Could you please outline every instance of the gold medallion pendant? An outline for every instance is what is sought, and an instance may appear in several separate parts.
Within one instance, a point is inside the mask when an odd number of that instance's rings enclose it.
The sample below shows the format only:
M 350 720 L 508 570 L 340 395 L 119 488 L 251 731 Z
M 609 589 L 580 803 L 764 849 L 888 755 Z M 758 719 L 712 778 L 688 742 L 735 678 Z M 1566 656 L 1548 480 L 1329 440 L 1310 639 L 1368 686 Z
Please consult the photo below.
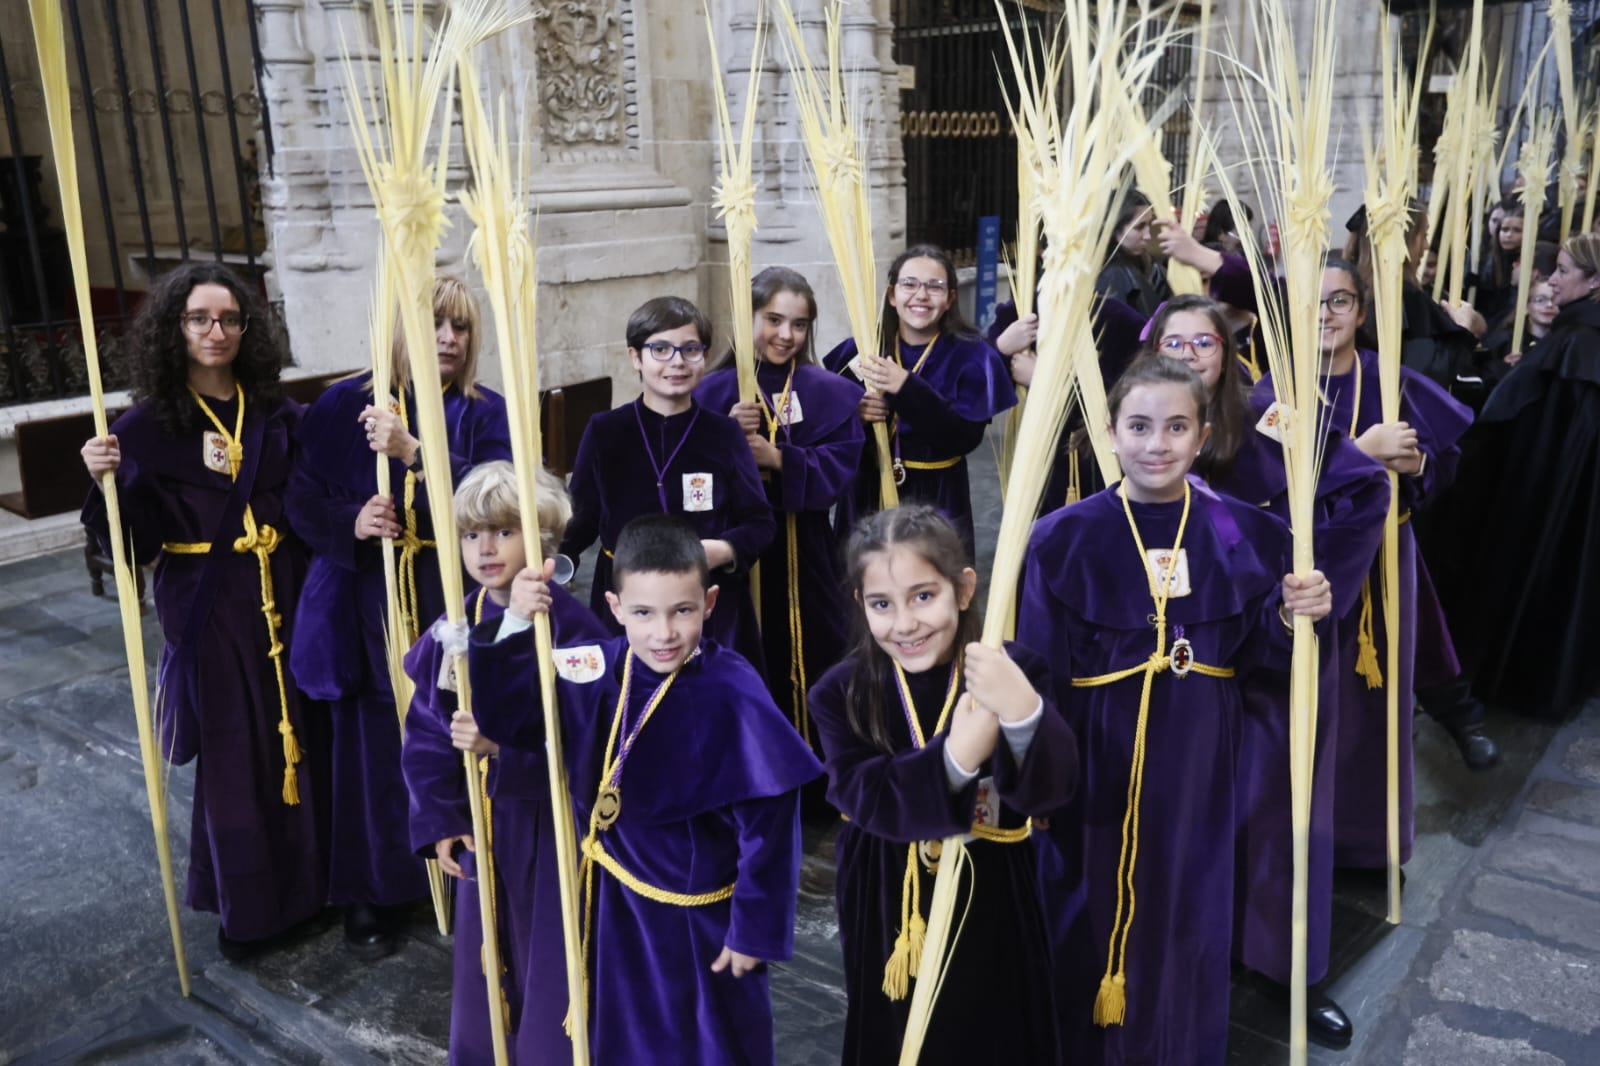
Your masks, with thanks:
M 936 874 L 942 854 L 943 840 L 936 840 L 919 841 L 918 846 L 919 858 L 930 874 Z
M 602 829 L 609 829 L 617 820 L 620 815 L 620 791 L 613 787 L 606 787 L 601 790 L 597 798 L 594 811 L 597 824 Z
M 901 485 L 906 481 L 907 471 L 905 465 L 901 460 L 895 459 L 892 464 L 892 473 L 894 484 Z

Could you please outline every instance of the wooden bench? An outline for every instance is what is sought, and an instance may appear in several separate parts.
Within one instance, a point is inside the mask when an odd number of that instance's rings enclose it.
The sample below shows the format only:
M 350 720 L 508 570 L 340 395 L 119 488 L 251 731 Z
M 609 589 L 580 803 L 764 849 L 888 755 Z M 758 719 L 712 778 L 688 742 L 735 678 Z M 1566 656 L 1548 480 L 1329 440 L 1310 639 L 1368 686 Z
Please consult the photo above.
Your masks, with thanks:
M 541 425 L 546 464 L 551 471 L 563 477 L 571 473 L 582 434 L 590 418 L 612 408 L 612 381 L 608 376 L 546 391 L 541 397 Z

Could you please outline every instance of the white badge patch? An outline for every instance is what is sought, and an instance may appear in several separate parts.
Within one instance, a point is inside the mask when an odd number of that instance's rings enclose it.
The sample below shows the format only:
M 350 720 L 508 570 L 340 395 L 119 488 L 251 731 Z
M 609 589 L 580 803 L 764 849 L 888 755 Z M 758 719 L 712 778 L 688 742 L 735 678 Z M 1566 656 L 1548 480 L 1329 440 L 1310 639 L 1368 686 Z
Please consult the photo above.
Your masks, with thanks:
M 213 471 L 225 474 L 230 472 L 227 450 L 227 443 L 223 435 L 215 431 L 206 431 L 203 435 L 203 461 L 206 467 Z
M 858 380 L 865 380 L 861 370 L 861 361 L 862 357 L 859 353 L 846 363 L 846 367 L 855 375 Z
M 1282 443 L 1282 425 L 1284 414 L 1276 400 L 1266 410 L 1256 425 L 1257 431 L 1275 441 Z
M 457 692 L 456 658 L 450 655 L 445 655 L 442 659 L 437 681 L 437 688 L 442 691 Z
M 554 665 L 559 677 L 572 683 L 590 683 L 602 677 L 606 668 L 603 648 L 597 643 L 553 650 Z
M 1158 590 L 1158 583 L 1167 575 L 1169 565 L 1172 571 L 1167 592 L 1168 598 L 1185 597 L 1191 593 L 1190 576 L 1187 560 L 1186 549 L 1179 548 L 1174 566 L 1171 548 L 1147 549 L 1150 572 L 1150 582 L 1154 595 Z
M 713 475 L 708 472 L 682 474 L 683 498 L 683 511 L 688 512 L 704 512 L 711 511 L 713 507 L 714 483 Z
M 792 426 L 803 421 L 804 417 L 799 394 L 791 390 L 787 403 L 783 409 L 778 411 L 778 421 L 781 426 Z M 772 400 L 775 410 L 782 399 L 782 393 L 773 394 Z
M 998 828 L 1000 821 L 1000 799 L 992 777 L 984 777 L 978 782 L 973 819 L 973 823 Z

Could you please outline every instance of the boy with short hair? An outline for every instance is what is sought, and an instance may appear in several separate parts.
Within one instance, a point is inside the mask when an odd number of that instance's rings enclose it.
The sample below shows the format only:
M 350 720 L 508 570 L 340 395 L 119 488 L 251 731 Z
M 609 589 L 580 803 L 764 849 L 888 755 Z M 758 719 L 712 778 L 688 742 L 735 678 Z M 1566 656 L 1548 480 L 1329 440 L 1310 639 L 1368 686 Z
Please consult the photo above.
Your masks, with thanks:
M 479 734 L 472 714 L 458 708 L 441 644 L 432 630 L 424 634 L 406 657 L 406 671 L 417 687 L 406 720 L 402 765 L 410 796 L 410 840 L 416 852 L 456 878 L 450 1062 L 455 1066 L 487 1066 L 494 1061 L 482 964 L 478 869 L 461 751 L 480 755 L 493 850 L 495 903 L 505 977 L 502 984 L 510 1010 L 508 1042 L 513 1062 L 548 1064 L 570 1061 L 570 1044 L 561 1027 L 567 1004 L 564 945 L 548 781 L 543 751 L 502 750 Z M 453 501 L 465 569 L 480 586 L 466 597 L 468 622 L 494 622 L 507 607 L 513 581 L 526 564 L 516 477 L 511 463 L 499 461 L 479 465 L 460 483 Z M 605 639 L 607 631 L 583 604 L 558 587 L 550 589 L 553 636 L 559 644 Z M 545 555 L 551 554 L 572 510 L 561 480 L 541 469 L 538 476 L 538 517 Z
M 708 623 L 708 636 L 745 657 L 761 673 L 765 668 L 761 636 L 749 584 L 749 571 L 774 538 L 776 523 L 743 429 L 728 415 L 702 407 L 692 396 L 703 376 L 712 338 L 712 326 L 702 311 L 685 298 L 668 296 L 651 299 L 632 313 L 625 329 L 629 355 L 640 377 L 642 394 L 633 402 L 594 416 L 587 424 L 574 461 L 571 484 L 574 513 L 562 544 L 562 552 L 575 560 L 597 539 L 601 544 L 591 587 L 590 609 L 606 621 L 605 593 L 613 591 L 613 553 L 621 530 L 632 519 L 645 514 L 678 514 L 694 529 L 722 591 L 723 606 Z
M 596 1063 L 772 1063 L 775 1049 L 765 961 L 791 957 L 800 860 L 799 787 L 820 774 L 821 766 L 774 703 L 750 663 L 701 632 L 718 597 L 696 529 L 674 516 L 652 515 L 630 521 L 616 542 L 614 591 L 605 598 L 625 636 L 555 649 L 564 752 L 582 840 L 588 1018 L 591 1056 Z M 536 653 L 526 630 L 533 612 L 551 610 L 555 599 L 546 574 L 525 570 L 516 578 L 505 617 L 473 629 L 468 663 L 482 730 L 505 746 L 539 750 L 544 742 Z

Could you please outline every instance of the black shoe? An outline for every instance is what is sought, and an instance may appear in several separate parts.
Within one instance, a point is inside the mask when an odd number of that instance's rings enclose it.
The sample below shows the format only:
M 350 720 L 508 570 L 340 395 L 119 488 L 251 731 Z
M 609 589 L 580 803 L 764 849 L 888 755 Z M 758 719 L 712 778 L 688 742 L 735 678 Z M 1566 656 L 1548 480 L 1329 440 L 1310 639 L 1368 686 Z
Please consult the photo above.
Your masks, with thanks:
M 1316 986 L 1307 989 L 1307 1016 L 1306 1021 L 1307 1037 L 1311 1042 L 1332 1050 L 1342 1050 L 1348 1048 L 1353 1036 L 1353 1026 L 1349 1018 L 1334 1000 Z
M 1466 766 L 1473 771 L 1489 770 L 1500 762 L 1500 750 L 1496 742 L 1484 732 L 1480 725 L 1469 725 L 1457 728 L 1447 726 L 1446 730 L 1454 742 Z
M 241 963 L 257 956 L 264 949 L 265 941 L 257 940 L 241 940 L 228 937 L 219 925 L 217 936 L 219 950 L 224 959 L 231 963 Z
M 346 945 L 352 952 L 365 961 L 375 961 L 392 954 L 398 949 L 397 936 L 378 908 L 367 904 L 354 904 L 346 909 L 344 922 Z

